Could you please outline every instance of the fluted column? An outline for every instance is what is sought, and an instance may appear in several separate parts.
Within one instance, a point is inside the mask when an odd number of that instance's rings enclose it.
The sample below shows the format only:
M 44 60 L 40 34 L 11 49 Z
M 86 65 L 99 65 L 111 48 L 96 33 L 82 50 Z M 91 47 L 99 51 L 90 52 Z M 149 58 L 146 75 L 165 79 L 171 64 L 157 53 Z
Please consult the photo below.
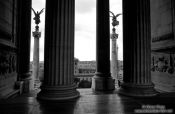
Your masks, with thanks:
M 33 56 L 33 64 L 32 68 L 33 70 L 33 74 L 34 88 L 37 88 L 40 83 L 39 76 L 39 40 L 41 36 L 41 31 L 40 33 L 38 29 L 36 29 L 33 33 L 34 41 Z
M 76 90 L 76 86 L 73 81 L 74 66 L 74 17 L 75 1 L 73 0 L 46 0 L 46 13 L 45 34 L 45 47 L 44 68 L 44 81 L 41 87 L 41 92 L 37 95 L 38 99 L 49 100 L 66 100 L 78 97 L 80 95 L 79 94 Z
M 18 0 L 18 11 L 17 34 L 17 38 L 19 39 L 17 44 L 18 48 L 18 60 L 17 64 L 18 66 L 17 72 L 18 70 L 18 80 L 23 81 L 24 81 L 24 92 L 29 92 L 31 89 L 31 75 L 29 69 L 30 71 L 30 49 L 31 25 L 31 0 Z
M 156 95 L 156 92 L 155 92 L 153 83 L 151 81 L 151 72 L 150 74 L 151 68 L 150 69 L 151 63 L 150 61 L 151 57 L 151 47 L 150 42 L 151 44 L 150 38 L 151 40 L 150 23 L 150 0 L 133 0 L 135 1 L 127 0 L 123 0 L 123 39 L 124 45 L 123 43 L 124 49 L 124 73 L 123 82 L 119 93 L 131 96 L 136 96 L 140 97 L 145 96 L 152 96 Z
M 114 81 L 111 76 L 110 69 L 110 40 L 109 20 L 109 0 L 96 0 L 96 36 L 96 71 L 95 75 L 92 80 L 92 89 L 96 91 L 110 91 L 115 89 L 114 82 Z
M 111 68 L 112 76 L 115 80 L 115 85 L 118 85 L 118 46 L 116 42 L 118 37 L 118 34 L 115 33 L 115 29 L 113 29 L 113 33 L 111 34 L 112 46 L 112 50 L 111 51 L 112 55 Z

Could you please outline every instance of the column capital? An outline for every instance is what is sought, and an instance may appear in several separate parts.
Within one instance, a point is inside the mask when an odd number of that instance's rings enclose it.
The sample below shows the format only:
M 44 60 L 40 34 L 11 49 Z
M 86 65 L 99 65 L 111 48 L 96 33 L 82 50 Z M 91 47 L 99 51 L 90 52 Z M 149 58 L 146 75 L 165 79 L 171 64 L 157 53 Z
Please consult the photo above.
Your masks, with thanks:
M 111 37 L 112 40 L 117 40 L 118 38 L 118 34 L 114 33 L 112 33 L 110 37 Z
M 33 33 L 33 37 L 36 38 L 38 38 L 38 40 L 41 36 L 41 32 L 35 31 L 33 32 L 31 33 Z

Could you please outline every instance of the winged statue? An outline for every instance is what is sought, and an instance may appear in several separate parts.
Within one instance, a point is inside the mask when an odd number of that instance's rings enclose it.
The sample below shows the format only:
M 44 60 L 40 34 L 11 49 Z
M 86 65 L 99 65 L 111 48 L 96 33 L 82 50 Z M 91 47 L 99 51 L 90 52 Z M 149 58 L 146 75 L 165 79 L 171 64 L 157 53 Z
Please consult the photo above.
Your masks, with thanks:
M 123 15 L 120 13 L 115 15 L 113 12 L 109 11 L 112 15 L 111 17 L 115 18 L 116 20 L 118 16 Z
M 123 14 L 120 13 L 115 15 L 113 12 L 109 11 L 109 12 L 113 15 L 109 17 L 112 17 L 113 22 L 112 23 L 113 26 L 115 26 L 119 24 L 119 21 L 117 21 L 117 17 Z
M 35 20 L 35 24 L 39 24 L 40 22 L 40 14 L 43 13 L 44 7 L 39 13 L 37 10 L 37 12 L 32 8 L 31 8 L 35 16 L 33 19 Z

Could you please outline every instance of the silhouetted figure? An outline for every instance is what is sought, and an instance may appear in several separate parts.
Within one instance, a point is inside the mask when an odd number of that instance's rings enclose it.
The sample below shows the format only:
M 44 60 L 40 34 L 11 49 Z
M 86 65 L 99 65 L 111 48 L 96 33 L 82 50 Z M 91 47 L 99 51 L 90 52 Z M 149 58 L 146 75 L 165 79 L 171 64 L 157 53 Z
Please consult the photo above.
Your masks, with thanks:
M 109 12 L 114 16 L 109 16 L 112 17 L 112 22 L 113 20 L 112 25 L 114 27 L 116 26 L 119 25 L 119 21 L 117 21 L 117 17 L 123 14 L 120 13 L 115 15 L 114 14 L 114 13 L 110 11 Z
M 35 24 L 37 24 L 37 26 L 40 22 L 40 14 L 43 13 L 44 8 L 39 12 L 37 11 L 36 13 L 35 10 L 32 8 L 31 8 L 35 15 L 35 17 L 33 19 L 35 20 Z

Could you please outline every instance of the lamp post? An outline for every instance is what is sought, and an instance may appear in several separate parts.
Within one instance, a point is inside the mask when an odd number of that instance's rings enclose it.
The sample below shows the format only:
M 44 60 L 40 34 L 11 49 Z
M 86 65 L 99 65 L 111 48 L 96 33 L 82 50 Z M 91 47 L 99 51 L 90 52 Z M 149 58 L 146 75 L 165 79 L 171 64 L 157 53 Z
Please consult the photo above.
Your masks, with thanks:
M 39 39 L 41 36 L 41 32 L 39 32 L 39 26 L 38 26 L 40 22 L 40 15 L 43 11 L 43 9 L 39 12 L 37 11 L 36 13 L 35 11 L 32 7 L 32 11 L 34 12 L 35 16 L 33 19 L 35 20 L 35 25 L 36 23 L 35 30 L 33 33 L 34 41 L 33 57 L 33 72 L 34 84 L 34 88 L 38 88 L 40 86 L 39 75 Z
M 109 17 L 112 17 L 112 23 L 111 23 L 113 27 L 112 29 L 112 33 L 110 37 L 111 37 L 112 41 L 112 60 L 111 65 L 112 69 L 111 67 L 112 76 L 115 80 L 115 83 L 118 87 L 118 82 L 119 76 L 118 71 L 119 73 L 118 58 L 118 46 L 116 42 L 118 38 L 118 34 L 116 32 L 115 26 L 118 26 L 119 25 L 119 21 L 117 19 L 118 16 L 122 14 L 120 14 L 114 15 L 114 13 L 110 11 L 109 12 L 113 15 Z

